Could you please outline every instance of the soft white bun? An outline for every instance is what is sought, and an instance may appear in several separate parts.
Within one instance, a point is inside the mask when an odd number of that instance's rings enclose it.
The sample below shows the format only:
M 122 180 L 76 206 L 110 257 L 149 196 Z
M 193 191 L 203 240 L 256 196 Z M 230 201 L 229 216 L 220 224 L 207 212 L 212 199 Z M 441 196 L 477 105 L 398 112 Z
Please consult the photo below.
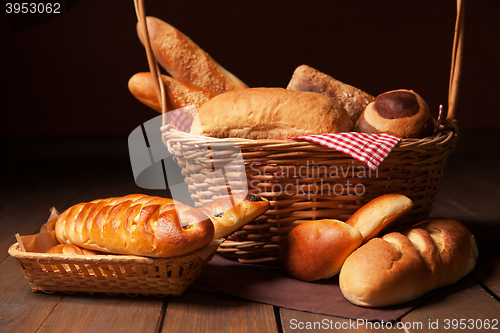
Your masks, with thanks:
M 367 307 L 384 307 L 407 302 L 415 299 L 434 289 L 451 284 L 462 278 L 474 269 L 478 252 L 474 237 L 464 225 L 454 220 L 441 218 L 427 220 L 402 233 L 395 232 L 387 234 L 381 238 L 373 238 L 350 255 L 345 262 L 340 273 L 339 282 L 342 293 L 348 300 L 354 304 Z
M 290 231 L 281 247 L 281 258 L 283 266 L 290 275 L 295 278 L 304 281 L 312 281 L 329 278 L 338 273 L 345 260 L 362 242 L 362 236 L 358 231 L 345 223 L 341 221 L 330 219 L 325 219 L 321 220 L 309 221 L 299 225 Z
M 400 194 L 385 194 L 387 195 L 382 195 L 372 200 L 363 206 L 352 215 L 346 222 L 348 224 L 360 231 L 363 237 L 363 241 L 365 242 L 379 234 L 385 229 L 387 229 L 395 224 L 411 210 L 413 206 L 412 200 L 405 196 Z

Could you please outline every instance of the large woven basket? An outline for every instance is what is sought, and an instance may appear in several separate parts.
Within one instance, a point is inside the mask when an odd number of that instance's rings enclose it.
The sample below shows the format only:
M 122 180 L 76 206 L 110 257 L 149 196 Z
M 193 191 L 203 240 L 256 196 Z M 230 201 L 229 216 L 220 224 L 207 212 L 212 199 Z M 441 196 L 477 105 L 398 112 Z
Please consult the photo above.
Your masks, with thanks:
M 401 193 L 411 198 L 415 204 L 413 209 L 403 224 L 412 224 L 428 217 L 438 194 L 447 159 L 456 146 L 458 138 L 458 126 L 455 118 L 456 102 L 460 76 L 463 28 L 463 8 L 461 0 L 457 0 L 457 17 L 451 69 L 447 115 L 437 135 L 421 139 L 403 139 L 393 150 L 385 161 L 375 170 L 370 170 L 362 163 L 345 154 L 310 142 L 299 140 L 273 140 L 219 139 L 192 135 L 174 129 L 170 124 L 169 116 L 165 112 L 161 130 L 163 141 L 182 170 L 192 198 L 197 207 L 229 193 L 248 191 L 266 197 L 272 204 L 266 213 L 229 236 L 218 250 L 223 255 L 233 257 L 244 263 L 279 263 L 280 240 L 295 226 L 305 221 L 326 218 L 345 220 L 369 200 L 386 193 Z M 148 56 L 151 70 L 157 77 L 158 89 L 162 105 L 166 106 L 164 89 L 153 53 L 149 49 Z
M 185 256 L 170 258 L 153 258 L 119 255 L 69 256 L 55 254 L 20 251 L 19 243 L 15 243 L 9 248 L 8 252 L 16 261 L 30 285 L 33 292 L 41 292 L 52 293 L 57 291 L 66 293 L 83 292 L 89 293 L 124 294 L 134 296 L 139 294 L 144 295 L 166 296 L 171 295 L 177 296 L 182 294 L 200 275 L 204 266 L 214 257 L 216 246 L 210 245 L 202 250 Z

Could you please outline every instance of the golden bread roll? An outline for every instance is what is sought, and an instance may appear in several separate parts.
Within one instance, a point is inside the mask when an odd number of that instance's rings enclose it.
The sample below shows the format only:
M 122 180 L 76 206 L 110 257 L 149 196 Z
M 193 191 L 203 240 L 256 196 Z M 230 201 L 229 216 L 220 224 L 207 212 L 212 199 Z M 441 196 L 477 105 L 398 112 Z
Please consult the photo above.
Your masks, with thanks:
M 427 104 L 418 94 L 411 90 L 400 89 L 384 93 L 377 96 L 374 101 L 367 106 L 355 125 L 355 130 L 359 132 L 379 134 L 380 133 L 387 133 L 402 138 L 420 138 L 432 133 L 432 118 Z
M 61 254 L 66 256 L 83 255 L 103 255 L 104 253 L 97 251 L 85 249 L 72 244 L 58 244 L 46 251 L 46 253 L 57 254 Z
M 355 123 L 367 105 L 374 100 L 373 96 L 357 88 L 340 81 L 307 65 L 302 65 L 296 68 L 288 85 L 287 89 L 299 91 L 306 91 L 319 93 L 339 101 L 348 113 L 353 123 Z
M 454 220 L 441 218 L 425 220 L 402 233 L 394 232 L 385 235 L 381 238 L 373 238 L 350 255 L 345 262 L 340 273 L 339 282 L 342 293 L 348 300 L 354 304 L 367 307 L 381 307 L 395 305 L 413 300 L 432 290 L 451 284 L 462 278 L 474 269 L 478 252 L 474 237 L 464 225 Z
M 216 62 L 213 58 L 179 30 L 165 22 L 155 17 L 146 17 L 147 26 L 151 47 L 158 63 L 174 78 L 197 85 L 217 93 L 221 93 L 232 90 L 247 88 L 248 86 L 239 79 Z M 145 39 L 138 24 L 138 34 L 139 38 L 143 44 Z
M 317 93 L 293 91 L 281 88 L 248 88 L 250 89 L 237 90 L 218 95 L 203 105 L 198 111 L 199 121 L 194 121 L 191 128 L 191 134 L 222 138 L 232 137 L 252 139 L 279 139 L 316 134 L 347 132 L 352 130 L 352 123 L 345 109 L 336 101 Z
M 338 273 L 347 257 L 356 249 L 361 245 L 363 239 L 360 232 L 343 222 L 331 219 L 325 219 L 305 222 L 292 229 L 285 238 L 281 248 L 281 260 L 284 268 L 292 277 L 304 281 L 314 281 L 329 278 Z
M 209 218 L 198 210 L 171 199 L 137 194 L 133 194 L 122 197 L 101 199 L 72 206 L 60 215 L 55 224 L 56 237 L 60 243 L 72 244 L 85 248 L 109 253 L 113 253 L 165 258 L 185 255 L 193 252 L 209 244 L 213 238 L 214 230 L 213 225 Z
M 213 222 L 215 231 L 214 238 L 219 238 L 226 237 L 238 229 L 252 221 L 257 217 L 265 212 L 269 209 L 270 204 L 268 200 L 260 196 L 252 194 L 240 193 L 235 195 L 218 199 L 199 208 L 198 209 L 208 216 Z
M 378 235 L 382 230 L 387 229 L 399 221 L 412 209 L 413 205 L 412 200 L 405 196 L 400 194 L 385 194 L 387 195 L 382 195 L 370 201 L 355 212 L 355 213 L 345 222 L 361 232 L 364 242 Z
M 165 75 L 161 75 L 165 88 L 167 103 L 167 111 L 173 110 L 190 105 L 195 105 L 197 109 L 206 102 L 219 94 L 214 92 L 187 82 L 181 81 Z M 155 90 L 153 78 L 151 73 L 145 72 L 133 75 L 128 82 L 128 88 L 134 97 L 147 106 L 161 113 L 161 107 Z

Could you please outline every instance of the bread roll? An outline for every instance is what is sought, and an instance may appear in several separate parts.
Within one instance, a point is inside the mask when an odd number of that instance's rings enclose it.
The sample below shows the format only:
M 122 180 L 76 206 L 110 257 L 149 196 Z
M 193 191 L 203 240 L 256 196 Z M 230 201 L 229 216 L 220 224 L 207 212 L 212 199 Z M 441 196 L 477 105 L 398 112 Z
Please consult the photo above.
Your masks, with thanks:
M 303 223 L 292 229 L 286 237 L 281 247 L 281 260 L 284 268 L 292 277 L 304 281 L 314 281 L 329 278 L 333 276 L 339 272 L 344 261 L 353 251 L 359 247 L 362 242 L 362 237 L 360 232 L 343 222 L 331 219 L 322 219 Z
M 252 194 L 240 193 L 235 195 L 219 199 L 218 199 L 199 208 L 199 210 L 208 216 L 213 222 L 215 231 L 214 238 L 221 238 L 229 235 L 246 224 L 252 221 L 257 217 L 267 211 L 270 205 L 268 200 L 260 196 Z
M 413 205 L 412 200 L 405 196 L 400 194 L 385 194 L 387 195 L 382 195 L 370 201 L 355 212 L 346 222 L 348 224 L 360 231 L 363 237 L 363 242 L 365 242 L 379 234 L 382 230 L 387 229 L 394 225 L 399 221 L 412 209 Z
M 290 81 L 287 87 L 289 89 L 299 91 L 306 91 L 319 93 L 339 101 L 348 113 L 353 123 L 355 123 L 367 105 L 374 100 L 373 96 L 357 88 L 339 81 L 328 75 L 307 65 L 302 65 L 296 68 Z
M 173 110 L 190 105 L 195 105 L 197 109 L 206 102 L 219 94 L 207 89 L 199 87 L 193 84 L 175 79 L 166 75 L 162 75 L 162 81 L 165 87 L 167 103 L 167 111 Z M 147 106 L 161 113 L 161 107 L 155 90 L 153 78 L 151 73 L 137 73 L 131 77 L 128 83 L 128 87 L 133 96 Z
M 85 248 L 104 252 L 113 253 L 165 258 L 179 256 L 191 253 L 209 244 L 213 238 L 214 230 L 213 225 L 208 217 L 196 209 L 180 203 L 172 199 L 155 197 L 139 194 L 131 194 L 124 197 L 101 199 L 75 205 L 63 212 L 56 221 L 55 228 L 56 237 L 60 243 L 72 244 Z
M 337 102 L 325 96 L 315 93 L 294 91 L 281 88 L 251 88 L 224 93 L 215 97 L 203 105 L 198 111 L 199 121 L 194 121 L 191 128 L 191 134 L 222 138 L 232 137 L 252 139 L 279 139 L 316 134 L 333 133 L 351 131 L 352 123 L 345 109 Z
M 339 282 L 342 293 L 348 300 L 354 304 L 367 307 L 384 307 L 407 302 L 415 299 L 434 289 L 451 284 L 462 278 L 474 269 L 478 252 L 474 237 L 465 226 L 455 220 L 439 218 L 425 221 L 402 233 L 392 232 L 380 238 L 373 238 L 350 255 L 345 262 L 340 273 Z
M 158 63 L 173 77 L 179 80 L 191 83 L 217 93 L 221 93 L 232 90 L 245 88 L 249 87 L 234 75 L 221 66 L 209 55 L 188 37 L 174 27 L 163 21 L 154 17 L 146 17 L 147 26 L 151 47 Z M 145 39 L 138 24 L 138 35 L 143 44 Z
M 402 89 L 387 92 L 377 96 L 374 101 L 369 104 L 361 115 L 355 126 L 355 130 L 359 132 L 380 134 L 378 133 L 387 133 L 402 138 L 420 138 L 432 133 L 431 124 L 431 115 L 427 104 L 415 91 Z
M 46 253 L 57 254 L 61 254 L 67 256 L 84 255 L 88 256 L 89 255 L 100 255 L 104 254 L 104 253 L 97 251 L 85 249 L 72 244 L 58 244 L 46 251 Z

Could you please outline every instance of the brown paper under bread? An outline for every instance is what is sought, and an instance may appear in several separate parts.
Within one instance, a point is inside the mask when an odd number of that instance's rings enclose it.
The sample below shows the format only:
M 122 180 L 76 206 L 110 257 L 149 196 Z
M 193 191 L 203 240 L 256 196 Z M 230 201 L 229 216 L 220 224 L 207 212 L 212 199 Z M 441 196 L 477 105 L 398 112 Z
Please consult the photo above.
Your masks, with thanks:
M 394 305 L 407 302 L 417 298 L 430 291 L 453 283 L 462 278 L 474 269 L 478 252 L 474 238 L 464 225 L 454 220 L 441 218 L 436 218 L 425 221 L 402 233 L 395 232 L 387 234 L 380 238 L 373 238 L 350 255 L 344 263 L 340 273 L 339 280 L 341 291 L 348 300 L 354 304 L 369 307 L 381 307 Z
M 147 26 L 151 47 L 158 63 L 174 78 L 197 85 L 217 93 L 221 93 L 232 90 L 247 88 L 248 86 L 235 76 L 220 65 L 209 55 L 189 38 L 177 29 L 169 24 L 155 17 L 146 17 Z M 138 29 L 139 40 L 144 41 L 144 36 L 142 36 L 142 31 Z
M 319 93 L 339 101 L 348 113 L 353 123 L 355 123 L 367 105 L 374 100 L 373 96 L 357 88 L 340 81 L 307 65 L 302 65 L 296 68 L 290 81 L 287 87 L 289 89 L 299 91 L 306 91 Z
M 197 108 L 219 94 L 214 92 L 187 82 L 182 81 L 162 74 L 162 81 L 165 87 L 167 103 L 167 111 L 175 110 L 189 105 L 193 105 Z M 147 106 L 161 113 L 161 107 L 154 86 L 154 79 L 149 72 L 135 74 L 131 77 L 128 83 L 128 87 L 133 96 Z
M 180 203 L 172 199 L 155 197 L 139 194 L 133 194 L 122 197 L 95 200 L 88 203 L 82 203 L 72 206 L 60 215 L 56 222 L 55 229 L 56 237 L 60 243 L 72 244 L 88 249 L 111 253 L 167 258 L 189 254 L 209 244 L 213 238 L 214 230 L 213 225 L 208 217 L 196 209 Z
M 279 139 L 316 134 L 347 132 L 352 130 L 352 123 L 345 109 L 337 102 L 325 96 L 315 93 L 294 91 L 281 88 L 251 88 L 241 90 L 231 91 L 217 96 L 206 103 L 198 110 L 199 121 L 192 122 L 191 135 L 202 135 L 219 138 L 234 137 L 252 139 Z

